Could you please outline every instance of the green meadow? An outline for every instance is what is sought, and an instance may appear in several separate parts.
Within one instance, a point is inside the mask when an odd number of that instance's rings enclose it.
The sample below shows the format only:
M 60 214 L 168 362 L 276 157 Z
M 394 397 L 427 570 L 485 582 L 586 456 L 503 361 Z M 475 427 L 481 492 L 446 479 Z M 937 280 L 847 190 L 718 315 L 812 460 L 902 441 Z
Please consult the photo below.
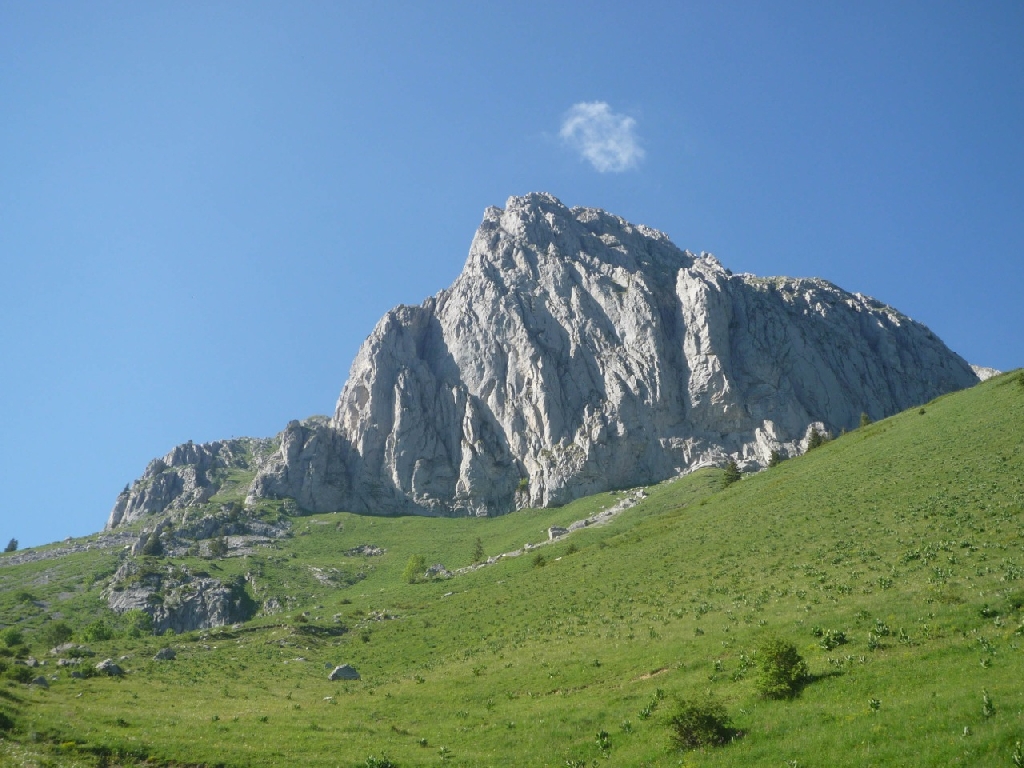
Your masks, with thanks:
M 647 488 L 647 499 L 608 521 L 547 544 L 547 527 L 567 525 L 617 504 L 625 492 L 601 494 L 558 508 L 481 519 L 377 518 L 340 513 L 293 518 L 290 536 L 245 557 L 150 559 L 155 567 L 178 564 L 222 578 L 246 577 L 246 590 L 258 604 L 275 598 L 281 610 L 232 627 L 161 636 L 126 632 L 101 594 L 124 551 L 104 548 L 0 569 L 0 764 L 52 766 L 598 766 L 1023 766 L 1024 746 L 1024 373 L 1014 372 L 853 431 L 795 458 L 726 486 L 722 470 L 707 470 Z M 731 718 L 734 738 L 723 746 L 682 752 L 673 745 L 669 721 L 679 700 L 718 700 Z M 791 699 L 767 700 L 758 693 L 756 648 L 769 635 L 793 643 L 811 672 Z M 113 657 L 128 674 L 75 679 L 47 653 L 47 631 L 58 621 L 95 653 L 80 669 Z M 404 575 L 411 556 L 453 570 L 471 565 L 481 546 L 485 557 L 518 550 L 528 543 L 541 546 L 452 577 L 409 584 Z M 20 658 L 44 658 L 49 688 L 26 684 Z M 339 663 L 355 666 L 361 680 L 330 682 L 327 674 Z M 351 552 L 364 544 L 385 549 L 379 556 Z M 153 654 L 170 645 L 174 661 L 156 661 Z M 109 639 L 90 640 L 102 624 Z

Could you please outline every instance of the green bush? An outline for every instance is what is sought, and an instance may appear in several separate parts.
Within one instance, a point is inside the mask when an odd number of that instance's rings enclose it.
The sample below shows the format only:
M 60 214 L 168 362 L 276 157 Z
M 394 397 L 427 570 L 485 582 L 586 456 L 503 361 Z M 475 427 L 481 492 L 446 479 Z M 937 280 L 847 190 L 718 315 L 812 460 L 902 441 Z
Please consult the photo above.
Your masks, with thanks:
M 220 558 L 226 555 L 228 550 L 226 539 L 223 537 L 217 537 L 210 540 L 208 547 L 209 554 L 211 558 Z
M 8 668 L 5 674 L 8 678 L 20 683 L 29 683 L 39 674 L 31 668 L 20 664 L 15 664 Z
M 147 613 L 139 609 L 132 609 L 122 614 L 121 619 L 124 626 L 125 634 L 130 637 L 136 638 L 153 633 L 152 617 Z
M 742 476 L 735 460 L 730 460 L 725 468 L 725 472 L 723 476 L 723 486 L 726 487 L 740 480 Z
M 50 648 L 58 646 L 69 641 L 73 635 L 73 630 L 65 621 L 54 621 L 46 624 L 41 630 L 39 635 L 41 640 L 46 647 Z
M 672 732 L 671 737 L 676 747 L 683 750 L 691 750 L 723 745 L 729 742 L 737 733 L 732 727 L 724 706 L 710 697 L 702 701 L 680 701 L 669 721 Z
M 11 538 L 5 548 L 3 553 L 10 553 L 15 551 L 18 549 L 19 543 L 17 539 Z
M 0 635 L 0 640 L 8 647 L 13 647 L 22 644 L 24 639 L 22 631 L 16 627 L 7 627 Z
M 793 644 L 775 637 L 768 637 L 759 644 L 755 655 L 760 671 L 757 681 L 757 691 L 766 698 L 773 699 L 791 698 L 797 693 L 809 674 L 806 663 Z
M 115 634 L 113 630 L 102 618 L 85 627 L 80 634 L 82 642 L 98 642 L 108 640 L 113 638 Z
M 783 462 L 786 458 L 778 451 L 773 449 L 771 452 L 768 464 L 769 467 L 773 467 L 777 466 Z
M 870 425 L 872 422 L 871 418 L 865 413 L 867 412 L 862 412 L 860 416 L 860 422 L 859 427 L 863 428 Z
M 157 557 L 163 554 L 163 547 L 159 537 L 154 533 L 149 535 L 142 548 L 142 555 L 149 556 Z
M 403 580 L 408 583 L 413 584 L 422 581 L 426 569 L 424 556 L 420 555 L 411 555 L 403 572 Z

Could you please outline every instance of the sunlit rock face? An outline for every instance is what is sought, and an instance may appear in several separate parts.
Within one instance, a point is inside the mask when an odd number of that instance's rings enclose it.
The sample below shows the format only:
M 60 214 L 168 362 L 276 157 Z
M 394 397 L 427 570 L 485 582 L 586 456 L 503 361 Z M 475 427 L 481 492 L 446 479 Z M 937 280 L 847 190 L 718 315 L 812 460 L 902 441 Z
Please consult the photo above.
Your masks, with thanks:
M 823 280 L 734 275 L 710 255 L 679 250 L 665 234 L 596 209 L 568 208 L 548 194 L 530 194 L 486 211 L 463 270 L 452 286 L 417 306 L 400 306 L 386 313 L 359 350 L 332 417 L 291 422 L 275 440 L 179 446 L 118 497 L 108 527 L 160 511 L 202 504 L 216 492 L 224 472 L 231 468 L 256 470 L 248 498 L 291 498 L 307 512 L 343 510 L 369 514 L 494 515 L 524 507 L 560 504 L 589 493 L 650 483 L 702 466 L 735 460 L 743 470 L 765 465 L 774 450 L 787 457 L 804 451 L 811 427 L 833 433 L 857 426 L 861 412 L 875 420 L 979 381 L 972 368 L 922 325 L 870 297 L 848 293 Z
M 767 278 L 733 274 L 710 255 L 679 250 L 665 234 L 596 209 L 566 207 L 549 194 L 530 194 L 486 211 L 463 270 L 453 285 L 417 307 L 401 306 L 386 314 L 360 349 L 329 425 L 288 425 L 279 451 L 255 480 L 251 494 L 294 497 L 301 507 L 315 511 L 339 509 L 378 514 L 406 512 L 446 515 L 500 514 L 522 507 L 558 504 L 593 492 L 657 481 L 698 466 L 734 459 L 747 468 L 766 464 L 773 449 L 787 456 L 802 451 L 811 425 L 833 432 L 856 426 L 863 411 L 875 420 L 979 381 L 972 368 L 925 327 L 884 304 L 817 279 Z

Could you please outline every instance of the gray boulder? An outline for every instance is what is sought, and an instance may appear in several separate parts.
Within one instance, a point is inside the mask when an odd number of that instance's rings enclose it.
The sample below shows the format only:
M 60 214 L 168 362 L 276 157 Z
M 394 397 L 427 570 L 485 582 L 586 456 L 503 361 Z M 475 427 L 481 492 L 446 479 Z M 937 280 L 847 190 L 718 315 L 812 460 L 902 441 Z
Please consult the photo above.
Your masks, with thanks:
M 345 664 L 335 667 L 329 675 L 329 680 L 333 681 L 342 680 L 359 680 L 360 676 L 356 669 L 347 664 Z
M 153 658 L 158 661 L 171 660 L 176 660 L 176 653 L 173 648 L 166 647 L 161 649 L 155 654 Z
M 436 563 L 427 568 L 423 576 L 428 579 L 444 579 L 451 578 L 453 574 L 441 563 Z
M 49 684 L 45 677 L 40 675 L 33 679 L 30 683 L 30 685 L 35 685 L 39 687 L 47 689 L 49 688 Z
M 111 659 L 105 659 L 97 664 L 95 668 L 97 671 L 110 676 L 121 676 L 124 674 L 124 670 L 115 662 Z

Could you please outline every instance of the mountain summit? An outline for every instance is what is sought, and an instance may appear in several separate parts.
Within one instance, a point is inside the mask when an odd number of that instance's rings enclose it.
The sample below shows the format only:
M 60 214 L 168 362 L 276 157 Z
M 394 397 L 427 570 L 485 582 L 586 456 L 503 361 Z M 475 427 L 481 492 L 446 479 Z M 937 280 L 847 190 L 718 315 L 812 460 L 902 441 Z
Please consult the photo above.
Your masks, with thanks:
M 972 368 L 924 326 L 870 297 L 846 292 L 824 280 L 734 275 L 712 256 L 680 250 L 662 233 L 593 208 L 568 208 L 550 194 L 533 193 L 486 210 L 462 272 L 453 285 L 418 306 L 398 306 L 384 316 L 359 350 L 331 419 L 289 423 L 278 444 L 254 460 L 249 497 L 287 498 L 309 511 L 345 510 L 369 514 L 493 515 L 529 506 L 555 505 L 598 491 L 650 483 L 708 464 L 734 459 L 744 469 L 765 465 L 773 451 L 789 456 L 804 450 L 811 427 L 832 432 L 857 426 L 862 411 L 875 420 L 979 381 Z M 151 464 L 146 476 L 120 495 L 107 526 L 211 497 L 218 467 L 253 448 L 229 441 L 176 450 Z

